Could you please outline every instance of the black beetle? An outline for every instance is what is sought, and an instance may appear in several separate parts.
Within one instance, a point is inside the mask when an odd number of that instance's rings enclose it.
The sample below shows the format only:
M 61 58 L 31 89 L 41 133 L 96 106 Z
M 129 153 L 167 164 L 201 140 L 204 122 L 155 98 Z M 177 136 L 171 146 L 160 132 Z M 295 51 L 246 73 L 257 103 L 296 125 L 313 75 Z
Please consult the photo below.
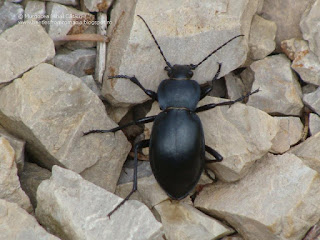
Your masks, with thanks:
M 165 57 L 158 43 L 146 22 L 142 17 L 138 15 L 146 25 L 160 52 L 167 65 L 165 69 L 167 72 L 169 79 L 163 80 L 160 84 L 157 92 L 145 89 L 135 76 L 131 77 L 124 75 L 109 76 L 109 79 L 116 78 L 121 78 L 128 79 L 142 89 L 149 97 L 158 102 L 162 112 L 157 115 L 143 118 L 127 124 L 108 130 L 92 130 L 83 134 L 114 132 L 134 124 L 142 124 L 154 121 L 150 139 L 141 141 L 134 146 L 135 155 L 134 158 L 134 172 L 133 187 L 129 195 L 108 214 L 109 218 L 137 189 L 137 154 L 139 148 L 149 147 L 149 158 L 153 174 L 160 185 L 167 194 L 173 199 L 179 200 L 186 197 L 196 185 L 203 171 L 206 160 L 205 155 L 206 151 L 216 159 L 207 161 L 213 162 L 219 162 L 224 159 L 219 153 L 205 144 L 204 135 L 202 125 L 200 120 L 196 113 L 208 110 L 218 106 L 231 105 L 242 100 L 250 95 L 259 91 L 258 89 L 236 100 L 224 102 L 216 104 L 212 103 L 197 108 L 198 102 L 202 99 L 212 90 L 212 86 L 201 87 L 197 82 L 191 79 L 193 75 L 193 71 L 213 54 L 231 41 L 243 35 L 237 35 L 216 49 L 197 64 L 181 65 L 176 65 L 172 66 Z M 219 63 L 219 67 L 217 72 L 212 80 L 212 82 L 218 78 L 222 64 Z

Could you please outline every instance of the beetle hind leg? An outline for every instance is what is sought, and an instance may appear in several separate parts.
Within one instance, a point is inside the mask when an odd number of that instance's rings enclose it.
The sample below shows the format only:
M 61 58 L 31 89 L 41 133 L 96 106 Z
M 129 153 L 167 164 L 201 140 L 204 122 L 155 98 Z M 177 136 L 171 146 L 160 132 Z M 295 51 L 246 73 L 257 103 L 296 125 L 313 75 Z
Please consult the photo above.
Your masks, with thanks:
M 138 159 L 137 157 L 138 153 L 138 149 L 143 148 L 149 147 L 149 143 L 150 141 L 149 139 L 147 140 L 143 140 L 135 144 L 134 149 L 134 154 L 135 152 L 134 159 L 134 170 L 133 183 L 133 187 L 130 193 L 108 214 L 109 219 L 110 217 L 110 216 L 124 204 L 137 189 L 137 175 Z
M 207 152 L 215 158 L 216 159 L 207 159 L 206 157 L 206 163 L 221 162 L 223 159 L 223 157 L 216 151 L 210 147 L 206 145 L 205 146 L 205 151 Z

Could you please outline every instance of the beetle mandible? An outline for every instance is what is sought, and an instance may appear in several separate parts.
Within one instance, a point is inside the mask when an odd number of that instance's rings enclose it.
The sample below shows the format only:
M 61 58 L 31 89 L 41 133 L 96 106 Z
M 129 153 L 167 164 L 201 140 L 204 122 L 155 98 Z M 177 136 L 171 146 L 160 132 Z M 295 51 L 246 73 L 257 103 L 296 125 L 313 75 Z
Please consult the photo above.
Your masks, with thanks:
M 202 125 L 200 120 L 196 113 L 204 111 L 220 106 L 232 105 L 259 91 L 258 89 L 232 101 L 228 101 L 216 104 L 213 103 L 197 107 L 198 102 L 206 96 L 212 89 L 212 83 L 218 78 L 222 64 L 218 62 L 218 70 L 212 80 L 210 86 L 201 87 L 195 80 L 191 80 L 195 69 L 217 51 L 233 40 L 244 35 L 238 35 L 232 38 L 213 51 L 201 61 L 197 64 L 181 65 L 176 64 L 172 66 L 165 57 L 161 48 L 145 20 L 139 14 L 138 16 L 146 26 L 167 65 L 164 69 L 167 73 L 169 79 L 162 80 L 156 92 L 144 88 L 135 76 L 132 77 L 124 75 L 109 76 L 108 79 L 119 78 L 128 79 L 140 88 L 152 99 L 158 102 L 162 112 L 157 115 L 142 118 L 121 126 L 107 130 L 93 130 L 83 133 L 86 135 L 93 133 L 102 133 L 115 132 L 131 125 L 153 122 L 153 125 L 150 139 L 141 141 L 135 144 L 134 149 L 134 172 L 133 187 L 129 195 L 112 210 L 108 215 L 109 218 L 137 189 L 137 169 L 138 161 L 137 157 L 138 149 L 149 147 L 149 158 L 152 171 L 158 183 L 170 198 L 177 200 L 183 199 L 191 192 L 198 182 L 206 164 L 205 153 L 206 152 L 213 156 L 215 160 L 208 160 L 211 162 L 219 162 L 224 159 L 218 152 L 205 144 L 204 135 Z

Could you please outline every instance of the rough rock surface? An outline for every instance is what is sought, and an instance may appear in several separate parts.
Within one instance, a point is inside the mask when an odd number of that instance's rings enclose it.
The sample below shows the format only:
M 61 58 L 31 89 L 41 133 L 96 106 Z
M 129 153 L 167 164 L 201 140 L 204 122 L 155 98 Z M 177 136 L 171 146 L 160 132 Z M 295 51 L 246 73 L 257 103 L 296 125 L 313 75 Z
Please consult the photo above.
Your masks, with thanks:
M 55 164 L 65 167 L 81 174 L 86 179 L 110 191 L 114 191 L 123 163 L 130 148 L 129 144 L 122 132 L 114 134 L 92 134 L 84 137 L 82 133 L 92 129 L 109 129 L 117 125 L 106 115 L 104 106 L 98 97 L 78 78 L 48 64 L 41 64 L 36 67 L 9 85 L 0 90 L 0 123 L 9 131 L 27 141 L 27 149 L 35 158 L 40 165 L 50 169 Z
M 24 15 L 24 19 L 25 21 L 30 19 L 37 20 L 42 20 L 44 17 L 46 13 L 45 4 L 45 2 L 39 1 L 28 1 L 26 5 Z
M 285 55 L 281 54 L 268 57 L 262 60 L 257 61 L 250 65 L 249 69 L 245 70 L 253 73 L 254 77 L 254 81 L 252 86 L 252 90 L 258 89 L 262 90 L 259 93 L 254 95 L 249 98 L 248 105 L 258 108 L 268 113 L 276 113 L 284 115 L 298 115 L 302 112 L 303 104 L 301 99 L 302 95 L 301 88 L 295 75 L 290 68 L 290 61 Z
M 15 153 L 8 140 L 7 141 L 4 137 L 0 137 L 0 158 L 1 162 L 0 163 L 0 199 L 4 199 L 10 202 L 17 203 L 21 207 L 27 211 L 30 212 L 33 210 L 29 199 L 25 193 L 21 188 L 18 176 L 17 175 L 17 169 L 15 161 Z
M 77 174 L 69 170 L 54 166 L 50 180 L 43 181 L 38 188 L 37 197 L 38 204 L 36 211 L 36 216 L 39 222 L 48 229 L 48 231 L 54 233 L 62 239 L 78 240 L 83 239 L 89 240 L 98 239 L 121 239 L 125 240 L 134 239 L 151 239 L 149 240 L 158 239 L 162 236 L 162 224 L 156 221 L 149 209 L 144 205 L 136 201 L 129 201 L 116 211 L 109 219 L 107 215 L 122 199 L 83 179 Z
M 156 211 L 160 214 L 162 222 L 167 239 L 174 240 L 207 240 L 218 239 L 222 237 L 230 234 L 234 232 L 232 229 L 223 225 L 218 221 L 206 215 L 188 204 L 167 200 L 155 206 Z
M 200 113 L 199 114 L 203 126 L 205 137 L 205 143 L 220 153 L 225 159 L 220 163 L 208 164 L 209 168 L 213 170 L 219 179 L 229 182 L 238 180 L 246 174 L 254 162 L 268 152 L 272 145 L 272 140 L 275 136 L 279 128 L 278 121 L 262 111 L 243 104 L 236 104 L 230 107 L 228 106 L 222 107 L 218 107 L 214 109 Z M 207 97 L 199 102 L 198 106 L 225 101 L 225 99 L 219 99 L 211 97 Z M 157 103 L 154 103 L 152 108 L 147 116 L 156 115 L 160 111 Z M 147 123 L 145 129 L 145 134 L 147 140 L 150 135 L 152 123 Z
M 308 94 L 305 94 L 303 97 L 303 102 L 314 111 L 318 114 L 320 114 L 320 88 L 317 89 L 317 90 Z
M 251 0 L 234 0 L 204 1 L 200 3 L 196 0 L 186 2 L 182 0 L 169 2 L 143 0 L 136 3 L 124 1 L 116 1 L 111 17 L 113 23 L 107 32 L 113 35 L 108 47 L 106 72 L 102 91 L 104 96 L 114 104 L 125 106 L 135 103 L 141 103 L 149 98 L 135 84 L 123 79 L 115 79 L 109 80 L 107 76 L 119 74 L 135 75 L 147 89 L 156 90 L 161 80 L 168 78 L 164 69 L 165 63 L 159 51 L 142 20 L 135 15 L 139 14 L 144 17 L 158 41 L 168 61 L 173 64 L 197 64 L 216 48 L 235 36 L 243 33 L 246 37 L 236 39 L 208 59 L 196 69 L 194 78 L 201 83 L 208 81 L 214 77 L 218 67 L 217 62 L 222 62 L 223 66 L 220 75 L 222 77 L 245 62 L 247 51 L 247 40 L 253 15 L 257 10 L 259 2 Z M 151 3 L 154 8 L 149 8 Z
M 309 117 L 309 130 L 311 135 L 315 135 L 316 133 L 320 132 L 320 119 L 319 115 L 312 113 L 311 113 Z
M 225 79 L 228 96 L 231 99 L 237 99 L 245 94 L 245 86 L 240 77 L 239 77 L 232 73 L 229 73 L 224 77 Z
M 0 5 L 0 33 L 1 33 L 6 30 L 6 29 L 11 27 L 17 23 L 18 21 L 23 19 L 23 15 L 24 11 L 22 6 L 8 1 L 4 1 L 2 6 L 1 2 Z
M 237 230 L 246 240 L 278 240 L 282 239 L 291 240 L 301 239 L 312 225 L 319 221 L 320 215 L 320 178 L 318 173 L 305 165 L 299 158 L 292 154 L 287 154 L 276 156 L 270 154 L 257 162 L 253 169 L 253 171 L 240 181 L 232 184 L 218 183 L 204 189 L 196 199 L 195 206 L 209 214 L 220 218 L 226 221 Z
M 109 6 L 112 4 L 113 0 L 83 0 L 83 2 L 86 8 L 91 12 L 103 12 L 107 10 L 108 10 Z
M 33 216 L 29 215 L 26 211 L 19 207 L 17 204 L 8 202 L 0 198 L 0 239 L 7 240 L 38 240 L 58 240 L 60 239 L 50 234 L 43 229 Z
M 1 83 L 5 83 L 10 81 L 17 77 L 29 69 L 37 65 L 42 62 L 50 60 L 54 57 L 55 51 L 53 42 L 45 31 L 40 25 L 36 24 L 19 24 L 3 32 L 0 36 L 0 44 L 1 48 L 0 61 L 0 87 Z M 26 58 L 26 56 L 34 56 L 31 58 Z

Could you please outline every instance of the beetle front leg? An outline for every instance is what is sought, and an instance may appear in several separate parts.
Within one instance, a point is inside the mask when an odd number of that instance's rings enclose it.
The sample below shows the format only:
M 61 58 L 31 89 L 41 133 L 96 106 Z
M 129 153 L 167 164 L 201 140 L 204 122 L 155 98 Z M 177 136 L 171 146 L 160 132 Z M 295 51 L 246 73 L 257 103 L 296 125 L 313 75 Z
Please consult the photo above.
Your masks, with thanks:
M 210 93 L 213 88 L 213 82 L 218 79 L 221 69 L 222 64 L 221 63 L 217 63 L 219 64 L 218 69 L 214 77 L 211 81 L 211 85 L 209 86 L 208 86 L 201 88 L 201 93 L 200 100 L 202 99 Z
M 150 141 L 149 139 L 147 140 L 143 140 L 135 144 L 134 149 L 134 154 L 135 152 L 134 159 L 134 170 L 133 183 L 133 187 L 130 193 L 108 214 L 109 219 L 110 217 L 110 216 L 124 204 L 137 189 L 137 175 L 138 159 L 137 157 L 138 153 L 138 149 L 143 148 L 149 147 L 149 143 Z
M 141 124 L 152 122 L 154 121 L 157 115 L 152 116 L 146 117 L 137 120 L 118 127 L 107 130 L 93 130 L 86 132 L 83 133 L 84 136 L 93 133 L 106 133 L 113 132 L 113 133 L 117 131 L 127 127 L 129 126 Z
M 131 77 L 126 75 L 118 75 L 114 76 L 110 76 L 107 78 L 111 79 L 118 78 L 128 79 L 132 82 L 134 83 L 139 87 L 151 98 L 155 101 L 157 101 L 158 100 L 157 93 L 151 90 L 145 89 L 139 81 L 135 76 Z

